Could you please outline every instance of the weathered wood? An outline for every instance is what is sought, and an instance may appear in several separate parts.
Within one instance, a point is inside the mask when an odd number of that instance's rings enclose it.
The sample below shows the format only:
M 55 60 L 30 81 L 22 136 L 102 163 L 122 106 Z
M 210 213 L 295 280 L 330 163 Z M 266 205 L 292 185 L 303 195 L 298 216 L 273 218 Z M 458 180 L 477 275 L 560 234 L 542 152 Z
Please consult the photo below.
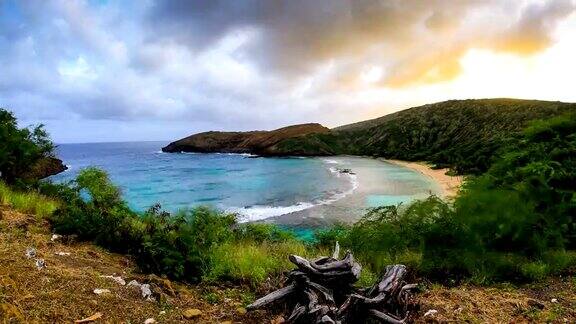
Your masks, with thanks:
M 333 259 L 337 259 L 339 258 L 340 246 L 338 241 L 337 242 L 336 240 L 335 247 L 332 257 Z
M 401 324 L 405 323 L 405 319 L 403 320 L 396 319 L 396 318 L 389 314 L 384 313 L 374 309 L 370 309 L 369 312 L 372 316 L 384 322 L 384 323 L 395 324 Z
M 319 284 L 312 282 L 307 283 L 309 284 L 310 288 L 312 288 L 321 293 L 325 301 L 329 302 L 329 303 L 333 304 L 335 303 L 332 291 L 330 289 L 326 288 Z
M 310 262 L 310 265 L 315 269 L 322 272 L 331 271 L 347 271 L 353 267 L 354 259 L 351 253 L 347 251 L 344 258 L 341 260 L 336 260 L 332 262 L 324 263 Z
M 354 261 L 353 255 L 348 250 L 341 261 L 334 257 L 322 257 L 311 261 L 296 255 L 292 255 L 288 258 L 298 268 L 288 273 L 287 286 L 259 299 L 247 307 L 250 310 L 262 307 L 276 301 L 286 300 L 290 306 L 295 304 L 286 323 L 327 323 L 342 324 L 363 322 L 370 318 L 387 323 L 404 323 L 407 317 L 410 290 L 414 289 L 418 285 L 406 284 L 403 280 L 406 274 L 406 267 L 402 265 L 387 266 L 384 275 L 371 288 L 361 289 L 354 288 L 352 284 L 358 280 L 361 270 L 360 264 Z M 340 250 L 337 244 L 335 251 Z
M 383 292 L 390 293 L 399 288 L 402 281 L 406 273 L 406 267 L 403 265 L 394 265 L 392 266 L 387 266 L 386 271 L 379 282 L 368 292 L 368 295 L 372 295 L 376 293 Z
M 286 321 L 286 323 L 294 323 L 306 313 L 306 307 L 301 305 L 297 304 L 293 310 L 290 316 Z
M 286 297 L 295 291 L 295 284 L 290 285 L 275 291 L 257 300 L 253 303 L 247 306 L 247 310 L 250 310 L 260 308 L 266 305 Z

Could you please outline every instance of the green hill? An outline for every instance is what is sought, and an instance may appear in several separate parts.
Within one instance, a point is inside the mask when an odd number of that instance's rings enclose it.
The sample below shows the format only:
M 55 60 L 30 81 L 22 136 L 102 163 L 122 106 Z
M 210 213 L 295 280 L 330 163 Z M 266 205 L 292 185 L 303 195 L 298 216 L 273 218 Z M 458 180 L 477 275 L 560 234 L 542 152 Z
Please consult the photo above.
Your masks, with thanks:
M 453 100 L 411 108 L 375 119 L 334 128 L 329 133 L 315 134 L 284 140 L 276 145 L 277 153 L 304 152 L 308 155 L 327 155 L 340 154 L 365 155 L 412 161 L 429 161 L 440 167 L 452 167 L 457 173 L 480 173 L 486 171 L 496 151 L 503 143 L 505 138 L 509 138 L 525 127 L 528 121 L 553 117 L 572 111 L 576 111 L 576 104 L 572 103 L 511 99 L 482 99 L 478 100 Z

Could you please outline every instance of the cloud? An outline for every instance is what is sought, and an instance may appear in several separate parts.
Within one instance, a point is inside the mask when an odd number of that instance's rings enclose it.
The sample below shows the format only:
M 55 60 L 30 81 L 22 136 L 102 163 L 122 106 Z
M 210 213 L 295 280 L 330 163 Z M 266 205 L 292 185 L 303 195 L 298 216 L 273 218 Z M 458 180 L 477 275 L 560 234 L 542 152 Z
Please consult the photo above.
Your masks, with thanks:
M 273 128 L 292 123 L 315 121 L 339 122 L 348 120 L 333 116 L 335 111 L 359 115 L 363 109 L 375 109 L 375 102 L 363 102 L 364 91 L 374 88 L 403 91 L 418 86 L 443 83 L 457 78 L 462 72 L 461 61 L 473 48 L 522 56 L 536 55 L 554 44 L 556 26 L 575 11 L 574 0 L 537 1 L 465 0 L 454 1 L 432 0 L 295 0 L 285 1 L 253 0 L 143 1 L 125 2 L 74 0 L 0 0 L 0 105 L 13 109 L 24 122 L 41 120 L 58 126 L 68 119 L 80 124 L 90 120 L 90 125 L 108 125 L 112 123 L 137 124 L 188 123 L 191 132 L 210 126 L 221 129 Z
M 470 48 L 484 48 L 512 52 L 523 55 L 537 53 L 552 44 L 551 34 L 557 23 L 574 11 L 574 1 L 560 0 L 536 3 L 480 0 L 445 1 L 435 0 L 379 0 L 289 1 L 233 1 L 210 1 L 181 2 L 158 1 L 149 15 L 149 27 L 163 37 L 172 38 L 196 51 L 201 51 L 228 34 L 242 28 L 252 28 L 260 33 L 258 39 L 243 50 L 262 71 L 272 71 L 285 76 L 297 76 L 313 73 L 319 65 L 332 62 L 342 67 L 335 73 L 349 73 L 351 61 L 371 61 L 386 68 L 383 84 L 390 86 L 405 86 L 421 83 L 432 83 L 454 79 L 460 70 L 458 62 Z

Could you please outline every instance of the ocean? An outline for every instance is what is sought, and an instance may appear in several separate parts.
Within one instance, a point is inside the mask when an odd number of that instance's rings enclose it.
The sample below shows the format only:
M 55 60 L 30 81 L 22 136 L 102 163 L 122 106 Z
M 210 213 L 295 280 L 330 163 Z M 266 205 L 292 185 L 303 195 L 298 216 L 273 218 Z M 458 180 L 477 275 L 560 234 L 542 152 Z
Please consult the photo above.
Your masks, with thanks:
M 132 208 L 141 212 L 159 202 L 165 210 L 172 211 L 202 205 L 209 205 L 222 210 L 237 213 L 240 221 L 265 221 L 298 228 L 315 228 L 339 222 L 353 222 L 360 218 L 368 208 L 384 205 L 404 203 L 440 192 L 437 184 L 427 177 L 415 171 L 375 159 L 349 156 L 323 157 L 264 158 L 241 154 L 162 153 L 161 149 L 167 142 L 132 142 L 120 143 L 60 144 L 57 148 L 57 154 L 70 169 L 50 178 L 57 183 L 72 180 L 81 169 L 91 166 L 98 167 L 108 172 L 113 182 L 122 189 L 123 196 Z

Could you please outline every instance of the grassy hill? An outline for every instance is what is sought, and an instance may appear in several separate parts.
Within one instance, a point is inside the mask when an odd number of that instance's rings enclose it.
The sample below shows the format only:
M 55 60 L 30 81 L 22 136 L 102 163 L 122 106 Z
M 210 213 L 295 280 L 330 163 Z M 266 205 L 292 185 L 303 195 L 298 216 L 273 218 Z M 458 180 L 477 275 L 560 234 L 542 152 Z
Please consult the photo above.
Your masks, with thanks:
M 453 167 L 457 173 L 481 173 L 487 170 L 496 151 L 502 146 L 504 139 L 514 135 L 526 126 L 527 122 L 537 119 L 544 119 L 564 114 L 569 111 L 576 111 L 576 104 L 572 103 L 511 99 L 483 99 L 479 100 L 453 100 L 411 108 L 375 119 L 334 128 L 330 133 L 316 134 L 284 140 L 276 145 L 278 153 L 305 152 L 309 155 L 323 155 L 342 154 L 365 155 L 412 161 L 429 161 L 440 167 Z

